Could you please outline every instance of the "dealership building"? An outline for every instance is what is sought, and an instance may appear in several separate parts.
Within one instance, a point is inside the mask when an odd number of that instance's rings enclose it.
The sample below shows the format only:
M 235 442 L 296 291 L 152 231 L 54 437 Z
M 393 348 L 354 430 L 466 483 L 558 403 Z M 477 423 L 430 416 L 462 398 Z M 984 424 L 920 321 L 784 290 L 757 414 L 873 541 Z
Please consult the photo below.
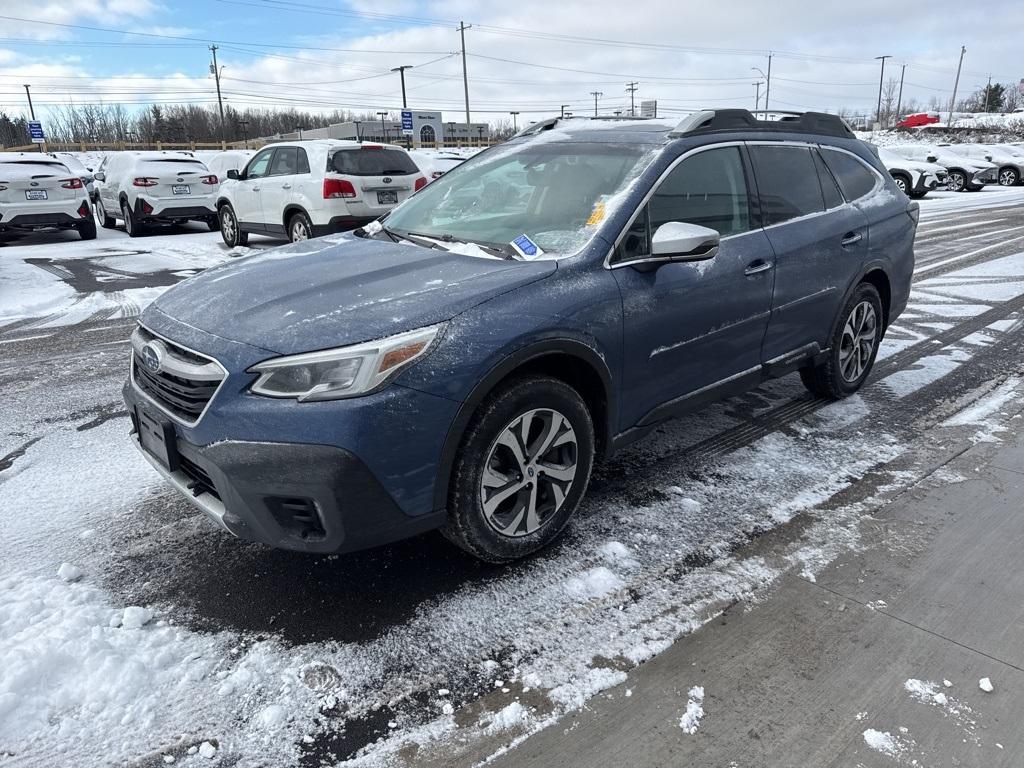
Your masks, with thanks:
M 462 145 L 490 142 L 490 127 L 488 123 L 445 121 L 441 112 L 411 109 L 411 133 L 407 137 L 413 146 Z M 369 141 L 394 142 L 404 142 L 406 138 L 401 120 L 389 120 L 386 116 L 384 120 L 364 121 L 352 121 L 328 125 L 327 127 L 300 131 L 284 134 L 269 140 L 322 139 L 359 139 Z

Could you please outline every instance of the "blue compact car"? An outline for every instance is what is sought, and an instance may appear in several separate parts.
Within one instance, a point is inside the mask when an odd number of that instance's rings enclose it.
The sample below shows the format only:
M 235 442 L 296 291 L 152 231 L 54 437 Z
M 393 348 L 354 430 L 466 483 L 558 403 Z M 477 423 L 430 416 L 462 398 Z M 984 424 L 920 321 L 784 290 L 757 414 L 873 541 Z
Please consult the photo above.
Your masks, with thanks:
M 238 537 L 308 552 L 340 552 L 373 546 L 434 529 L 484 561 L 505 562 L 533 553 L 558 535 L 582 501 L 594 464 L 665 420 L 793 371 L 819 397 L 840 398 L 858 390 L 868 377 L 884 332 L 907 304 L 919 207 L 900 192 L 873 150 L 835 116 L 807 112 L 764 121 L 744 110 L 704 111 L 671 125 L 651 120 L 553 119 L 536 124 L 451 171 L 366 228 L 271 250 L 210 270 L 167 291 L 146 310 L 132 338 L 132 366 L 124 393 L 134 425 L 133 438 L 156 470 L 218 524 Z

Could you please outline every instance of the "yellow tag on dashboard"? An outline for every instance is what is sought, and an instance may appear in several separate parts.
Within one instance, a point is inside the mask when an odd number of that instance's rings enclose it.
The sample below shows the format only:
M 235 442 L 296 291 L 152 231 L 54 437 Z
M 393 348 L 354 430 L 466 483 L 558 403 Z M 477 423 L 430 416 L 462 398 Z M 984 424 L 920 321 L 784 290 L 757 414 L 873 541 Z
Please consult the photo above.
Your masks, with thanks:
M 603 201 L 595 203 L 591 214 L 586 223 L 586 225 L 595 225 L 600 223 L 603 219 L 605 215 L 605 205 Z

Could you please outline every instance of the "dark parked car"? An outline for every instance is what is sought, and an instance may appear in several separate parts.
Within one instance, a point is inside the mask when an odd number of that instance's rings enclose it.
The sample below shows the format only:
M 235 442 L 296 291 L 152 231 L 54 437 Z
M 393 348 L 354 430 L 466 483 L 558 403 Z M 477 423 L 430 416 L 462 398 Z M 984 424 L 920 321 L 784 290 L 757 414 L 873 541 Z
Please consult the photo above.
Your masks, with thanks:
M 694 114 L 677 125 L 638 120 L 551 119 L 453 169 L 368 228 L 258 254 L 206 272 L 168 291 L 146 310 L 133 337 L 132 368 L 124 392 L 143 453 L 168 480 L 227 531 L 274 546 L 314 552 L 350 551 L 439 528 L 458 545 L 486 561 L 503 562 L 535 552 L 562 530 L 585 494 L 593 464 L 669 418 L 793 371 L 820 397 L 842 398 L 864 385 L 886 328 L 904 309 L 910 288 L 918 205 L 899 193 L 880 159 L 836 117 L 810 112 L 769 123 L 741 109 Z

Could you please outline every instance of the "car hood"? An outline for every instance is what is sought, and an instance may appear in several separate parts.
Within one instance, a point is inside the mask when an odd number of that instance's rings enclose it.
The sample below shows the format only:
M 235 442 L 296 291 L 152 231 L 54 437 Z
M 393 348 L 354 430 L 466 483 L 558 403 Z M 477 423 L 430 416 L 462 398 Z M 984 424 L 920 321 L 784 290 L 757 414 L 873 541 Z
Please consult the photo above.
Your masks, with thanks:
M 558 268 L 555 261 L 520 262 L 463 255 L 401 243 L 392 243 L 341 235 L 311 240 L 267 251 L 213 268 L 170 289 L 154 301 L 153 308 L 183 323 L 218 336 L 281 354 L 291 354 L 362 342 L 445 321 L 493 297 L 552 274 Z
M 958 167 L 976 171 L 994 167 L 994 164 L 984 160 L 951 154 L 944 154 L 939 156 L 940 163 L 948 167 Z

